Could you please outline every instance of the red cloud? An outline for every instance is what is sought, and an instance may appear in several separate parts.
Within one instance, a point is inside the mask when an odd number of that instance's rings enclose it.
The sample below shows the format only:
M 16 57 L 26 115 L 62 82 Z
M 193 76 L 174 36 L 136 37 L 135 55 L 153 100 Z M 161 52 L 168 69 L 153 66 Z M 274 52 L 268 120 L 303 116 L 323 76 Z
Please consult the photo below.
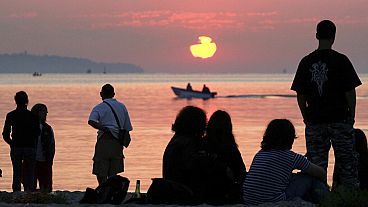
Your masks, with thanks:
M 238 13 L 226 12 L 176 12 L 164 10 L 165 11 L 154 11 L 132 12 L 127 12 L 118 14 L 106 15 L 84 15 L 79 17 L 86 18 L 90 18 L 95 19 L 94 22 L 99 22 L 93 24 L 93 28 L 100 28 L 123 27 L 146 27 L 167 26 L 189 28 L 189 29 L 206 28 L 206 27 L 215 29 L 218 28 L 242 27 L 244 23 L 244 15 L 239 15 Z

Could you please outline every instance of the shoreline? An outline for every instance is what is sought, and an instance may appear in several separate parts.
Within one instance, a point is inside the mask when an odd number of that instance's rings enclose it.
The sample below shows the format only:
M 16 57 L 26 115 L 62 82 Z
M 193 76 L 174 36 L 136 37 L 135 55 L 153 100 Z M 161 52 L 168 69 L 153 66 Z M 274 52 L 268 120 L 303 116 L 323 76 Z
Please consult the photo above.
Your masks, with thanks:
M 52 202 L 48 203 L 27 203 L 27 199 L 38 200 L 34 198 L 43 195 L 48 195 L 36 192 L 37 193 L 18 192 L 14 193 L 12 192 L 0 191 L 0 207 L 22 206 L 33 207 L 43 207 L 47 206 L 54 207 L 80 206 L 108 206 L 129 206 L 136 207 L 145 205 L 146 206 L 178 206 L 182 207 L 184 205 L 168 205 L 138 204 L 134 203 L 124 204 L 124 202 L 130 199 L 133 193 L 129 191 L 126 197 L 122 204 L 117 205 L 107 204 L 80 204 L 79 202 L 84 195 L 85 191 L 54 191 L 48 194 L 50 196 L 56 196 L 60 198 L 65 198 L 66 203 L 56 203 Z M 283 206 L 290 207 L 316 207 L 317 205 L 304 201 L 300 200 L 294 201 L 282 201 L 274 203 L 266 203 L 257 206 L 260 207 L 279 207 Z M 225 206 L 239 207 L 243 207 L 243 204 L 237 204 L 233 205 L 227 205 Z M 201 204 L 200 207 L 208 207 L 213 205 Z M 17 202 L 6 202 L 10 199 L 13 201 L 19 201 Z

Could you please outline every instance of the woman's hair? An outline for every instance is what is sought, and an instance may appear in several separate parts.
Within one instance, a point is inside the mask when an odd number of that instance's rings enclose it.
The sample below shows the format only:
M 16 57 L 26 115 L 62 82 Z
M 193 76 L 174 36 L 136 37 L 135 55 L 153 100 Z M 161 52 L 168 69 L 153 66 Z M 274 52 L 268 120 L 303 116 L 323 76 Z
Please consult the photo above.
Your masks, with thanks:
M 37 117 L 39 116 L 39 112 L 43 110 L 47 110 L 47 106 L 46 105 L 41 103 L 38 103 L 36 104 L 32 107 L 31 112 L 37 116 Z
M 285 119 L 273 119 L 268 125 L 263 137 L 263 141 L 261 142 L 261 146 L 262 150 L 268 151 L 273 150 L 290 150 L 292 147 L 295 137 L 296 139 L 295 129 L 293 125 L 289 120 Z
M 361 155 L 366 155 L 368 154 L 367 145 L 367 139 L 365 133 L 360 129 L 354 129 L 355 137 L 355 141 L 356 151 Z
M 172 131 L 173 131 L 177 134 L 183 135 L 196 136 L 202 137 L 204 133 L 206 126 L 206 122 L 207 120 L 205 111 L 197 107 L 191 106 L 187 106 L 181 109 L 181 110 L 176 117 L 174 124 L 172 126 Z
M 221 110 L 217 110 L 217 111 L 213 113 L 208 122 L 206 134 L 206 137 L 207 141 L 214 145 L 219 147 L 220 148 L 232 147 L 233 146 L 237 147 L 237 145 L 234 136 L 232 132 L 232 123 L 230 115 L 226 112 Z

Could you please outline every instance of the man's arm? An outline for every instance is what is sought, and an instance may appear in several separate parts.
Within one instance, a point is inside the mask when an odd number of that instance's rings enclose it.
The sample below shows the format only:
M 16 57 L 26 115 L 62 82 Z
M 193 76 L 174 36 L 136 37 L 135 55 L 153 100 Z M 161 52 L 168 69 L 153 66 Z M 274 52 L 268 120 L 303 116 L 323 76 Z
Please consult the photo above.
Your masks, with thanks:
M 352 90 L 345 92 L 345 98 L 346 98 L 349 109 L 349 113 L 350 117 L 349 118 L 352 124 L 354 124 L 355 120 L 355 116 L 356 102 L 356 93 L 355 89 L 352 89 Z
M 321 167 L 312 163 L 311 162 L 308 168 L 305 172 L 310 175 L 319 179 L 325 182 L 327 181 L 327 174 L 325 170 Z
M 5 122 L 2 134 L 4 141 L 10 145 L 11 145 L 12 141 L 10 137 L 11 127 L 10 121 L 8 116 L 7 115 Z
M 89 120 L 88 123 L 89 125 L 96 129 L 100 130 L 104 132 L 110 132 L 108 128 L 106 127 L 104 127 L 99 123 L 95 121 Z
M 297 99 L 298 105 L 302 115 L 304 121 L 306 121 L 306 113 L 307 105 L 306 96 L 301 94 L 297 94 Z

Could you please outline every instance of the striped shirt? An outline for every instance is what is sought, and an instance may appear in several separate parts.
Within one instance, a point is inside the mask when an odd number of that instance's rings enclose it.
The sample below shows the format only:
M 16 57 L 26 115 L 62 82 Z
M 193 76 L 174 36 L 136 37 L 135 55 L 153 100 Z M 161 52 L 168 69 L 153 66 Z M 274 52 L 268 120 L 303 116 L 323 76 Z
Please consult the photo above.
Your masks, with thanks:
M 255 156 L 252 163 L 243 185 L 243 197 L 246 205 L 255 205 L 267 202 L 275 202 L 283 200 L 286 200 L 285 192 L 289 184 L 293 169 L 305 171 L 309 167 L 310 163 L 305 157 L 290 150 L 280 150 L 266 151 L 260 150 Z

